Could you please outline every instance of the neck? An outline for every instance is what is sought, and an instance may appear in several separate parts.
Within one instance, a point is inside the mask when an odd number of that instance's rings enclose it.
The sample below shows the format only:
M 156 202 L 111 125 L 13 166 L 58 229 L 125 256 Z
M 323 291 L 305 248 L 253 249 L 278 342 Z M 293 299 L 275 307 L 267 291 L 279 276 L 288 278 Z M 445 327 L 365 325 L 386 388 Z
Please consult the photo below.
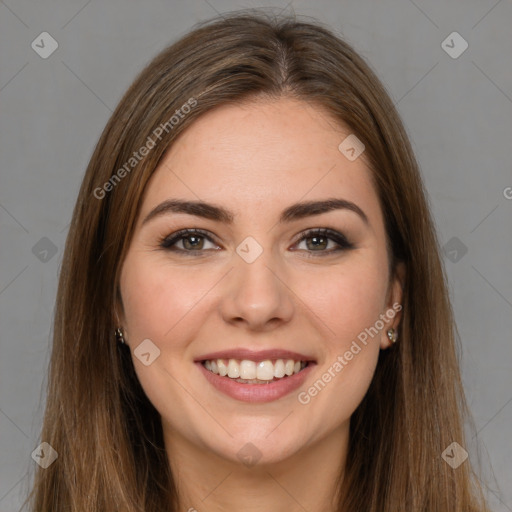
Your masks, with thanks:
M 163 423 L 165 444 L 180 503 L 179 510 L 191 512 L 205 510 L 212 512 L 244 511 L 251 512 L 270 510 L 274 512 L 335 511 L 339 480 L 344 468 L 348 444 L 349 422 L 327 436 L 276 463 L 249 466 L 219 456 L 211 451 L 197 446 Z

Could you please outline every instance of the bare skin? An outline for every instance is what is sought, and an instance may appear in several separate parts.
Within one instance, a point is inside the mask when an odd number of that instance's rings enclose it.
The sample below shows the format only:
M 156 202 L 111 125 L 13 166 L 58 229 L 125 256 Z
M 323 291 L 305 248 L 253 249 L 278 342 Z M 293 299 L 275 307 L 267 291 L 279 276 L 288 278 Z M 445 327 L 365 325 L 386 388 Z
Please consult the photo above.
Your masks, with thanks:
M 320 109 L 291 98 L 222 106 L 201 117 L 178 138 L 149 182 L 136 228 L 121 274 L 122 311 L 118 316 L 132 351 L 146 338 L 159 348 L 161 354 L 147 367 L 134 355 L 135 370 L 149 399 L 161 414 L 166 448 L 180 496 L 180 510 L 297 512 L 334 510 L 336 479 L 343 470 L 347 453 L 350 417 L 363 398 L 372 380 L 379 353 L 391 344 L 385 331 L 398 325 L 401 313 L 392 308 L 402 300 L 403 269 L 399 267 L 396 279 L 389 275 L 383 214 L 363 155 L 350 162 L 337 147 L 350 132 Z M 316 363 L 301 388 L 266 404 L 236 400 L 213 387 L 193 360 L 210 352 L 243 347 L 254 351 L 277 348 L 312 356 Z M 212 203 L 233 212 L 233 224 L 183 213 L 168 212 L 142 222 L 157 205 L 171 198 Z M 367 216 L 367 223 L 354 210 L 342 208 L 279 224 L 280 213 L 293 203 L 340 198 L 356 204 Z M 384 326 L 364 344 L 357 343 L 362 349 L 337 371 L 332 367 L 365 329 L 375 325 Z M 263 252 L 250 264 L 235 251 L 248 236 L 257 241 Z M 344 249 L 328 235 L 310 234 L 300 242 L 301 235 L 311 228 L 327 228 L 343 234 L 353 246 Z M 188 234 L 169 248 L 161 248 L 160 240 L 186 227 L 207 231 L 209 239 L 200 234 Z M 237 454 L 248 442 L 255 446 L 256 465 L 245 464 Z M 332 377 L 317 394 L 307 392 L 327 372 Z

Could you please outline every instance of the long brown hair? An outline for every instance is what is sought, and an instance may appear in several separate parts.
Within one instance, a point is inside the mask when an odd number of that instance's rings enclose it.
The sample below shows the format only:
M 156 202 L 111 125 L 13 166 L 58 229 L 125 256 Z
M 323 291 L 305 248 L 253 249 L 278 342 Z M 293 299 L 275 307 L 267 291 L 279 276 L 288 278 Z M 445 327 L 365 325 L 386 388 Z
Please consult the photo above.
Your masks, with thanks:
M 145 395 L 136 376 L 128 347 L 115 343 L 115 311 L 119 304 L 119 273 L 132 236 L 146 184 L 175 138 L 202 114 L 220 105 L 258 97 L 277 98 L 288 95 L 319 106 L 350 129 L 363 142 L 385 220 L 392 270 L 397 261 L 405 262 L 406 272 L 399 342 L 381 353 L 371 386 L 351 419 L 349 449 L 344 478 L 340 478 L 338 511 L 393 512 L 486 512 L 480 484 L 468 461 L 453 470 L 440 455 L 454 441 L 465 446 L 463 424 L 469 415 L 460 376 L 455 329 L 439 247 L 417 163 L 393 102 L 369 66 L 348 44 L 318 23 L 248 10 L 206 22 L 153 58 L 126 92 L 101 135 L 87 169 L 74 210 L 64 254 L 57 297 L 46 406 L 40 441 L 48 442 L 60 455 L 46 470 L 38 468 L 29 501 L 36 512 L 177 511 L 177 493 L 164 446 L 160 416 Z M 133 152 L 150 143 L 155 142 L 145 157 L 133 164 Z

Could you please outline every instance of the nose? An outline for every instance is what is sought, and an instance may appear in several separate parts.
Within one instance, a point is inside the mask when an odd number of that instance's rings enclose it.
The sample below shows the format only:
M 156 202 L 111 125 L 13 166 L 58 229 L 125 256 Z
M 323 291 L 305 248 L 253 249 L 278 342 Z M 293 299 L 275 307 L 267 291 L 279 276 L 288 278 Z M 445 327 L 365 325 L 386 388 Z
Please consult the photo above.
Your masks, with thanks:
M 248 330 L 263 331 L 274 329 L 279 325 L 288 323 L 293 316 L 294 308 L 293 294 L 291 283 L 287 282 L 283 270 L 279 271 L 279 267 L 271 258 L 270 251 L 264 251 L 253 263 L 248 263 L 236 255 L 234 266 L 226 278 L 226 282 L 221 303 L 221 313 L 225 321 L 232 324 L 245 325 Z

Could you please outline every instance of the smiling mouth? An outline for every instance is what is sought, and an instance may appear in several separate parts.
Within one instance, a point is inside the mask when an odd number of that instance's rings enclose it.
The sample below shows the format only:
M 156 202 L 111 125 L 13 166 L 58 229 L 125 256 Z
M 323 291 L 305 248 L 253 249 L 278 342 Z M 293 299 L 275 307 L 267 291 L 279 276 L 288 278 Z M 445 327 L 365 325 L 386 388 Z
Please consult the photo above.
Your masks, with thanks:
M 200 362 L 206 369 L 215 374 L 243 384 L 266 384 L 285 379 L 300 372 L 306 368 L 311 362 L 288 359 L 265 360 L 257 362 L 245 359 L 241 360 L 233 359 L 213 359 Z

